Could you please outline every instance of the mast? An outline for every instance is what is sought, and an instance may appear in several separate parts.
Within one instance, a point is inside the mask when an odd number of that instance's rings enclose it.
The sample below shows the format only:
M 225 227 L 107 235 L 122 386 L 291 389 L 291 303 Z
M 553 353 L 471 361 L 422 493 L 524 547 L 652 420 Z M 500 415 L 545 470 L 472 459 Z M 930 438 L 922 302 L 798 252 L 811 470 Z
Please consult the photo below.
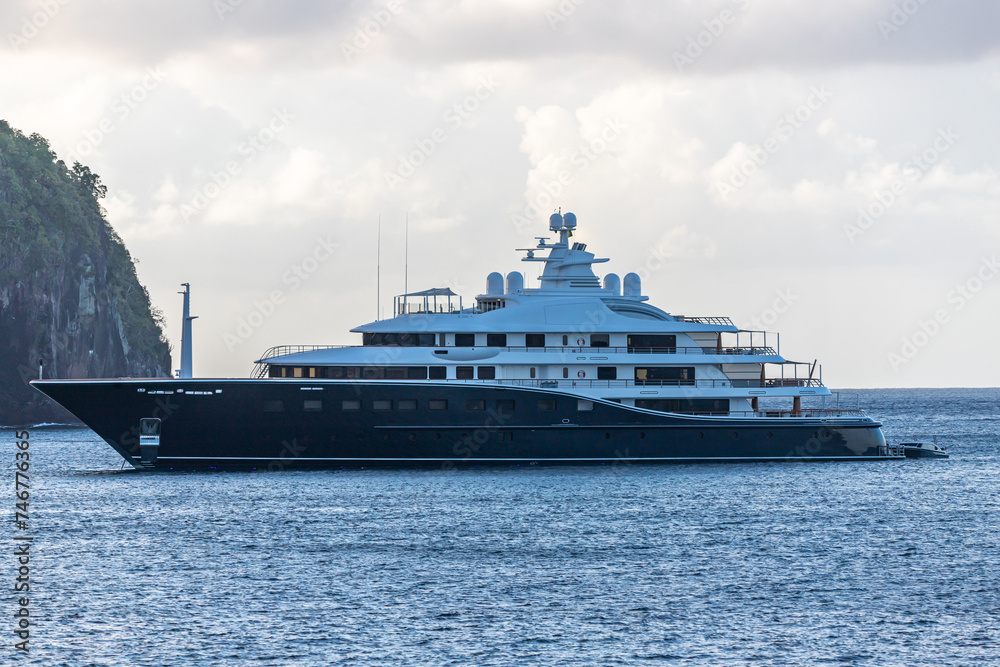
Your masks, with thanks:
M 198 318 L 190 316 L 190 287 L 189 283 L 183 283 L 184 291 L 179 293 L 183 295 L 183 316 L 181 350 L 181 363 L 178 377 L 183 378 L 192 378 L 192 320 Z

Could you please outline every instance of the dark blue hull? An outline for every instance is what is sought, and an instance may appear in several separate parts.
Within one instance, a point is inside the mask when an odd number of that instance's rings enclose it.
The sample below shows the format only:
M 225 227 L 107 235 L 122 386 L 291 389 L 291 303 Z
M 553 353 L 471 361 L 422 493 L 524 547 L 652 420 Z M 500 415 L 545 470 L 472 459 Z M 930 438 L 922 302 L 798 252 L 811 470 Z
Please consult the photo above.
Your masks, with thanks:
M 605 401 L 580 402 L 578 396 L 551 390 L 472 383 L 315 381 L 294 379 L 226 380 L 36 380 L 34 386 L 70 410 L 134 466 L 162 468 L 294 468 L 358 466 L 440 466 L 526 464 L 601 464 L 659 462 L 796 460 L 865 460 L 891 458 L 878 423 L 867 419 L 819 419 L 703 417 L 640 410 Z M 140 419 L 160 419 L 160 444 L 143 458 L 139 442 Z

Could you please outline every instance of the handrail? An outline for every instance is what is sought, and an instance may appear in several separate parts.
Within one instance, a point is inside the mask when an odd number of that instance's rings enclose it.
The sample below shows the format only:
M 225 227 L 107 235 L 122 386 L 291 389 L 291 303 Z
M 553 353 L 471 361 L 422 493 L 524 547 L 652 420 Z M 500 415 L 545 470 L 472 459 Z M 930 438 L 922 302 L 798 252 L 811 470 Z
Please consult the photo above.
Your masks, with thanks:
M 729 317 L 721 316 L 710 316 L 708 317 L 683 317 L 683 321 L 693 323 L 730 326 L 735 326 Z
M 325 349 L 343 348 L 352 346 L 340 345 L 281 345 L 269 348 L 263 354 L 255 363 L 250 375 L 251 379 L 258 379 L 267 376 L 269 364 L 265 362 L 268 359 L 289 354 Z

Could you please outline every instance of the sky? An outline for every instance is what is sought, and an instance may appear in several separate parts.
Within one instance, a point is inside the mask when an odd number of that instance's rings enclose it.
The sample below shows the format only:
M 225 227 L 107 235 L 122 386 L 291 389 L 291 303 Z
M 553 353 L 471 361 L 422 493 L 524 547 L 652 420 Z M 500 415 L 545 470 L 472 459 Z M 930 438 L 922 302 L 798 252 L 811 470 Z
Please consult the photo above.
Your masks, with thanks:
M 449 286 L 469 301 L 484 291 L 487 272 L 522 270 L 534 287 L 538 264 L 521 264 L 516 249 L 547 233 L 547 217 L 556 207 L 578 214 L 577 240 L 608 261 L 598 273 L 638 271 L 651 304 L 684 316 L 729 316 L 742 327 L 780 332 L 781 354 L 796 361 L 819 361 L 831 387 L 998 386 L 1000 363 L 996 342 L 1000 297 L 1000 4 L 995 0 L 777 0 L 655 1 L 541 0 L 344 2 L 239 0 L 6 0 L 0 7 L 0 117 L 22 131 L 44 135 L 60 158 L 89 165 L 108 186 L 107 217 L 126 243 L 155 305 L 165 313 L 176 366 L 180 359 L 181 282 L 191 282 L 195 376 L 244 377 L 267 347 L 285 344 L 358 344 L 350 329 L 391 311 L 395 293 Z M 381 226 L 381 272 L 375 271 Z

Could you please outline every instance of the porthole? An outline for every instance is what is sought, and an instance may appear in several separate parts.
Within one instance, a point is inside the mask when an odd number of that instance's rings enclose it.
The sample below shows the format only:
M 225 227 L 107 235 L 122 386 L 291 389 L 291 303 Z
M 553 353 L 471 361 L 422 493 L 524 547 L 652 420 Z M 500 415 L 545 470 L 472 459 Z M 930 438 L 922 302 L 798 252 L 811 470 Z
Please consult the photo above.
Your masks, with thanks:
M 704 432 L 698 432 L 698 436 L 697 434 L 698 439 L 704 439 Z
M 739 439 L 739 432 L 735 431 L 733 431 L 732 434 L 733 439 Z

